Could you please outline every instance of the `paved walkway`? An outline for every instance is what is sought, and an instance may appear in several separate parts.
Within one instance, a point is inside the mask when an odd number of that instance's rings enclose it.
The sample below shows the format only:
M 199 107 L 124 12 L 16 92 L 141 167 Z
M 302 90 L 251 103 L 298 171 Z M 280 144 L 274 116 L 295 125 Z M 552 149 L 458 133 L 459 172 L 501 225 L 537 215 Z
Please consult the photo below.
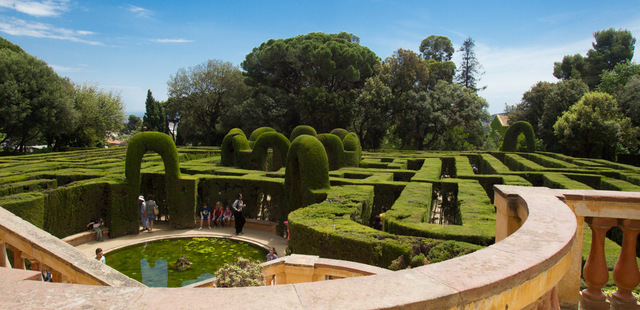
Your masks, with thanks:
M 95 249 L 101 247 L 105 253 L 119 248 L 138 243 L 178 237 L 211 237 L 228 238 L 236 240 L 248 242 L 268 248 L 275 247 L 279 256 L 284 256 L 287 245 L 286 239 L 279 236 L 272 232 L 254 228 L 244 227 L 242 235 L 238 236 L 235 233 L 235 228 L 227 226 L 220 228 L 214 228 L 208 229 L 205 224 L 201 231 L 197 227 L 193 229 L 173 230 L 167 222 L 156 222 L 152 233 L 142 232 L 137 235 L 130 235 L 113 238 L 109 238 L 105 236 L 105 240 L 102 242 L 93 241 L 79 245 L 76 248 L 90 257 L 95 257 Z

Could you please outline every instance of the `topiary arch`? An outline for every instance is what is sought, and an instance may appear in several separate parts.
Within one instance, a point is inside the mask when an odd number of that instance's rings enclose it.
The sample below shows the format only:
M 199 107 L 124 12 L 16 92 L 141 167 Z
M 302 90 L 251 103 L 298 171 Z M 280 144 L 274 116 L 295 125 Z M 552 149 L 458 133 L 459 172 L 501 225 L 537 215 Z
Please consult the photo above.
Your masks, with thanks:
M 135 211 L 136 216 L 129 218 L 132 213 L 127 212 L 123 213 L 129 215 L 127 219 L 122 219 L 126 224 L 127 233 L 134 233 L 138 231 L 138 197 L 140 194 L 140 186 L 141 182 L 140 171 L 143 155 L 150 151 L 154 151 L 160 155 L 163 161 L 165 169 L 165 184 L 166 196 L 172 227 L 177 228 L 191 227 L 194 225 L 193 220 L 195 209 L 195 204 L 189 205 L 181 200 L 182 184 L 180 178 L 180 174 L 178 153 L 175 144 L 170 136 L 166 134 L 158 132 L 141 132 L 130 138 L 127 149 L 125 164 L 125 175 L 127 182 L 128 194 L 126 207 Z M 193 199 L 187 199 L 188 202 Z
M 526 141 L 527 152 L 535 152 L 535 135 L 531 124 L 525 121 L 519 121 L 509 126 L 505 134 L 502 147 L 502 151 L 507 152 L 515 152 L 516 150 L 517 140 L 520 133 L 522 133 L 525 135 Z
M 273 148 L 273 159 L 272 166 L 268 168 L 271 171 L 278 171 L 286 162 L 287 156 L 291 143 L 285 136 L 274 131 L 268 131 L 270 132 L 265 132 L 260 135 L 255 142 L 252 153 L 254 164 L 257 165 L 256 169 L 265 170 L 266 166 L 267 154 L 269 148 Z
M 239 128 L 235 128 L 229 131 L 229 132 L 223 139 L 221 147 L 221 165 L 229 167 L 234 166 L 238 166 L 242 162 L 243 162 L 247 159 L 246 156 L 241 156 L 240 153 L 242 151 L 251 151 L 250 145 L 243 131 Z
M 290 141 L 293 142 L 297 137 L 301 135 L 305 135 L 316 136 L 317 134 L 316 130 L 312 127 L 307 125 L 297 125 L 292 131 L 290 137 Z
M 285 205 L 281 208 L 282 216 L 281 218 L 285 218 L 292 211 L 301 207 L 317 202 L 313 191 L 330 187 L 329 178 L 329 167 L 328 158 L 323 145 L 315 136 L 301 135 L 292 142 L 287 158 L 285 177 Z

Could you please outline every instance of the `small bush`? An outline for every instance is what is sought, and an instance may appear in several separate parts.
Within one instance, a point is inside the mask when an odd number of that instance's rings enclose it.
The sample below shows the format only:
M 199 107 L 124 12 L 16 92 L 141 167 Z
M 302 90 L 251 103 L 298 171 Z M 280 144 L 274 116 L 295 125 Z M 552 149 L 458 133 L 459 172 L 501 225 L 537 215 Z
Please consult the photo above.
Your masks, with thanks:
M 216 280 L 215 283 L 217 287 L 236 287 L 259 286 L 265 285 L 265 280 L 261 265 L 256 261 L 252 261 L 240 257 L 237 262 L 226 264 L 219 268 L 215 273 Z

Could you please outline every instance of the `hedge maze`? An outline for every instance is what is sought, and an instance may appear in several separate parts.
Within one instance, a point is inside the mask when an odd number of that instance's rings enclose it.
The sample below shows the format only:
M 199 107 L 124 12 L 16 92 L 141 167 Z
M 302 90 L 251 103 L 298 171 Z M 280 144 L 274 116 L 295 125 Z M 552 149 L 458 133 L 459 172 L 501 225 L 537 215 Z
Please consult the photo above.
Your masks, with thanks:
M 204 202 L 213 205 L 217 200 L 228 206 L 241 191 L 248 206 L 247 218 L 277 222 L 281 235 L 287 230 L 283 222 L 288 221 L 290 234 L 289 249 L 292 253 L 313 254 L 328 258 L 345 259 L 395 269 L 437 262 L 474 251 L 495 242 L 495 210 L 493 204 L 493 184 L 502 184 L 556 188 L 640 191 L 640 168 L 601 160 L 576 158 L 552 153 L 458 152 L 430 152 L 406 151 L 362 152 L 357 135 L 341 129 L 319 134 L 311 127 L 301 126 L 289 135 L 292 140 L 270 128 L 259 128 L 248 137 L 239 129 L 230 130 L 220 147 L 176 147 L 167 135 L 151 132 L 141 133 L 130 140 L 128 148 L 95 149 L 56 153 L 0 157 L 0 206 L 59 237 L 84 231 L 86 223 L 98 217 L 104 218 L 113 236 L 138 233 L 137 195 L 153 194 L 159 204 L 162 218 L 176 228 L 193 228 L 199 206 Z M 376 230 L 370 226 L 383 209 L 384 231 Z

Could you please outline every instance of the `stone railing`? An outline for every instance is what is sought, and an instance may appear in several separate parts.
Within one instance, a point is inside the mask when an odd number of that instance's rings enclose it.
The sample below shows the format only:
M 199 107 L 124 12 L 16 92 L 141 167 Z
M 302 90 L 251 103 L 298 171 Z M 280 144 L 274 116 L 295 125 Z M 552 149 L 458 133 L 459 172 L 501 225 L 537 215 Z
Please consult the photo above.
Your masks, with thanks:
M 25 221 L 0 207 L 0 267 L 10 267 L 6 248 L 13 252 L 13 268 L 20 269 L 25 269 L 25 259 L 31 263 L 31 270 L 38 271 L 45 270 L 51 273 L 53 282 L 61 282 L 107 286 L 143 287 L 144 285 L 120 273 L 114 269 L 94 259 L 89 258 L 74 247 Z
M 640 277 L 636 257 L 636 242 L 640 227 L 640 193 L 630 192 L 583 190 L 554 190 L 543 188 L 528 188 L 500 185 L 495 187 L 495 203 L 497 210 L 496 242 L 500 240 L 518 228 L 528 217 L 519 206 L 523 196 L 528 204 L 534 201 L 528 195 L 555 196 L 564 201 L 575 214 L 577 224 L 576 237 L 572 249 L 572 260 L 570 269 L 558 286 L 559 301 L 563 308 L 598 309 L 639 309 L 640 305 L 637 298 L 630 293 L 640 282 Z M 623 231 L 623 241 L 622 248 L 613 272 L 613 278 L 618 289 L 608 300 L 601 290 L 609 279 L 609 273 L 605 259 L 604 243 L 607 230 L 617 226 Z M 584 223 L 588 224 L 592 232 L 590 254 L 582 271 L 583 228 Z M 588 288 L 580 292 L 580 280 L 581 270 Z
M 575 248 L 579 240 L 576 216 L 564 201 L 563 192 L 548 189 L 501 186 L 496 186 L 496 207 L 498 211 L 496 227 L 497 242 L 489 247 L 464 256 L 439 263 L 395 272 L 383 272 L 368 276 L 360 276 L 328 281 L 293 283 L 298 281 L 317 280 L 344 276 L 359 268 L 347 262 L 339 264 L 332 260 L 314 259 L 301 263 L 295 258 L 284 258 L 265 264 L 272 282 L 288 284 L 254 288 L 215 289 L 215 290 L 187 288 L 169 289 L 142 287 L 128 287 L 123 283 L 101 283 L 112 287 L 87 286 L 74 284 L 52 284 L 30 280 L 33 276 L 32 272 L 23 270 L 7 272 L 5 268 L 0 268 L 0 294 L 7 297 L 0 298 L 0 308 L 20 308 L 28 297 L 29 307 L 37 308 L 66 307 L 80 308 L 93 305 L 95 296 L 118 296 L 101 299 L 101 307 L 152 308 L 258 308 L 371 309 L 375 308 L 466 309 L 555 309 L 569 296 L 579 296 L 579 286 L 566 293 L 573 282 L 572 272 L 580 256 Z M 4 210 L 0 216 L 0 241 L 15 247 L 22 235 L 48 235 L 47 244 L 58 240 L 42 231 L 22 230 L 4 232 L 7 217 L 14 216 Z M 50 251 L 56 259 L 84 265 L 93 260 L 81 254 L 73 257 L 61 256 L 58 251 L 73 251 L 69 248 L 58 249 L 56 244 Z M 112 269 L 102 269 L 88 269 L 100 279 Z M 32 295 L 33 289 L 40 293 Z M 333 266 L 326 269 L 323 264 Z

